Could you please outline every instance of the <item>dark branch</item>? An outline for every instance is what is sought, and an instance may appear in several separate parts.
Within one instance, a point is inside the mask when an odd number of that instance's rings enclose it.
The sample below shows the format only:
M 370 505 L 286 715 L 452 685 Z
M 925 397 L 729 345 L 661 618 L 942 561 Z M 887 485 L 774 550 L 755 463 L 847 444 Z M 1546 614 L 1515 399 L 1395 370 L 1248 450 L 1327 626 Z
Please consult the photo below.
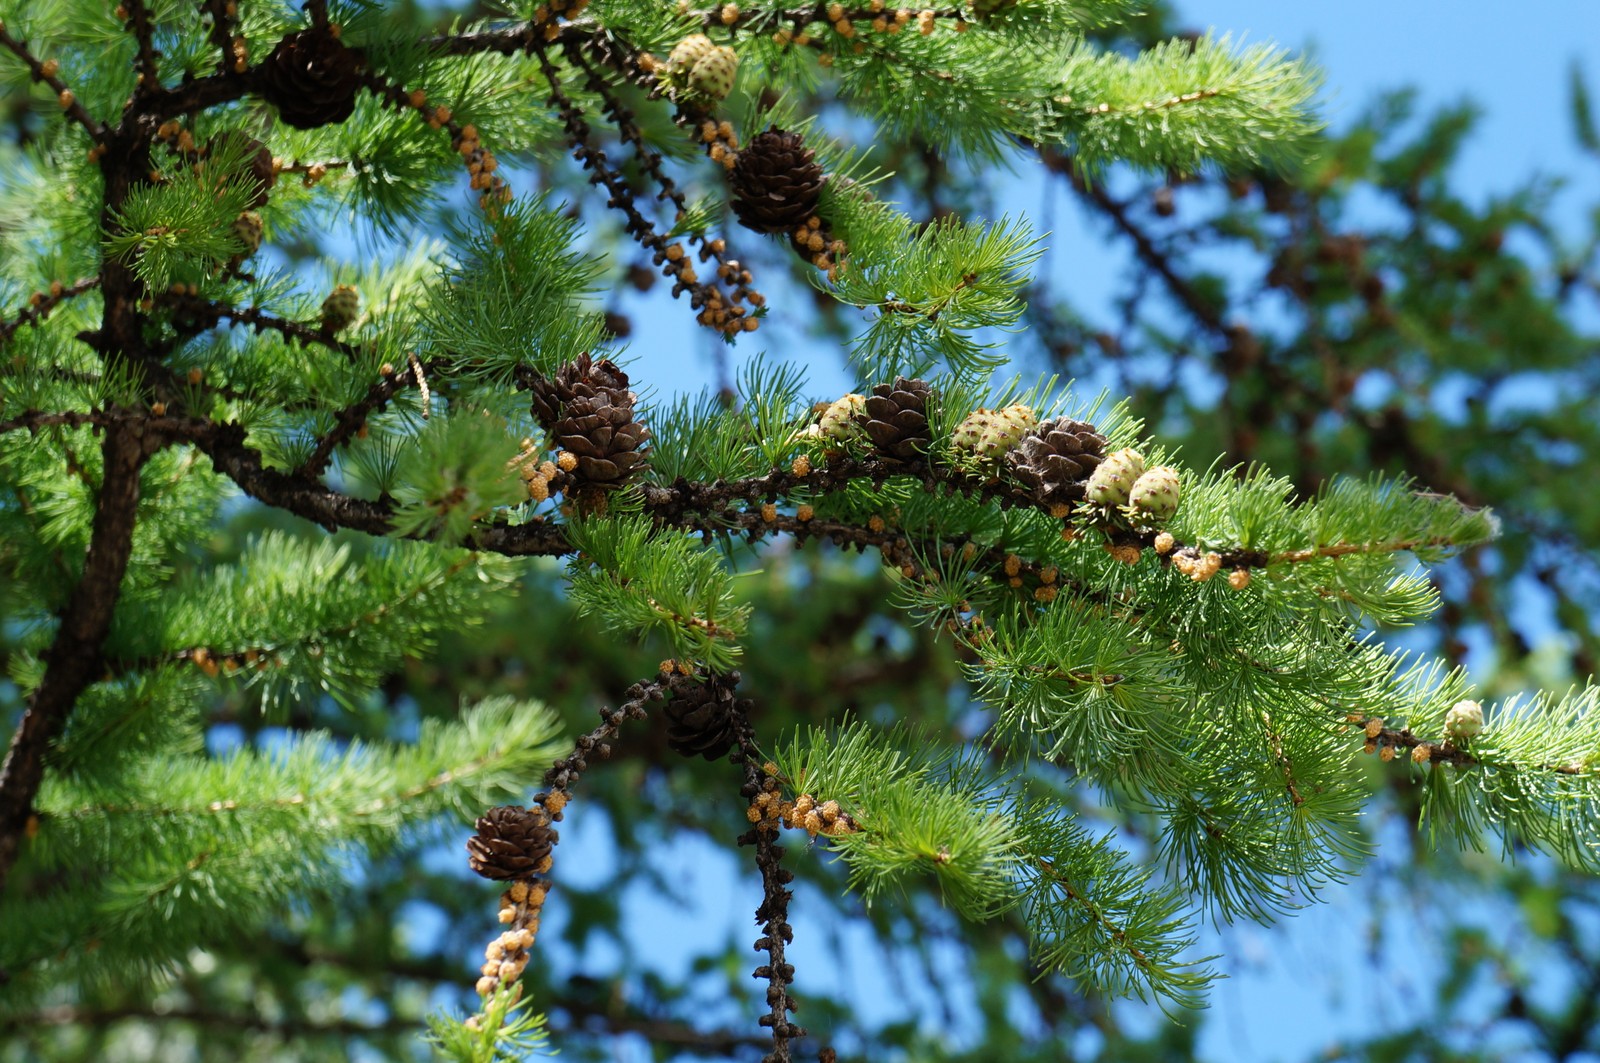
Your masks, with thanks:
M 9 419 L 0 421 L 0 435 L 23 429 L 33 433 L 44 427 L 61 426 L 81 427 L 87 425 L 104 425 L 110 420 L 109 416 L 98 411 L 84 412 L 49 412 L 29 410 Z
M 1143 264 L 1160 278 L 1169 292 L 1195 320 L 1222 339 L 1231 341 L 1232 335 L 1219 307 L 1205 296 L 1177 271 L 1167 254 L 1162 251 L 1145 231 L 1133 222 L 1126 204 L 1112 197 L 1102 186 L 1083 181 L 1074 174 L 1073 184 L 1083 197 L 1096 206 L 1132 242 L 1136 255 Z M 1040 148 L 1050 166 L 1050 149 Z
M 131 552 L 140 485 L 140 470 L 154 449 L 155 438 L 137 421 L 107 429 L 103 446 L 103 473 L 83 575 L 64 608 L 56 637 L 44 656 L 45 673 L 29 702 L 0 771 L 0 887 L 18 857 L 44 771 L 44 758 L 49 744 L 60 732 L 78 696 L 100 672 L 102 645 L 108 633 Z
M 143 93 L 153 94 L 161 90 L 158 69 L 159 53 L 153 46 L 154 28 L 149 11 L 142 0 L 123 0 L 122 9 L 127 13 L 127 26 L 137 42 L 137 59 L 140 87 Z
M 318 345 L 339 353 L 353 363 L 363 356 L 362 348 L 339 340 L 325 329 L 276 317 L 258 307 L 233 307 L 225 304 L 189 296 L 165 296 L 162 301 L 173 307 L 175 325 L 186 331 L 202 331 L 216 326 L 221 321 L 226 320 L 251 327 L 255 332 L 273 331 L 304 346 Z
M 716 284 L 700 280 L 682 246 L 665 238 L 639 209 L 628 177 L 610 163 L 604 151 L 595 146 L 592 130 L 581 108 L 563 90 L 559 71 L 542 46 L 535 44 L 532 51 L 549 86 L 548 104 L 559 114 L 574 157 L 588 173 L 588 182 L 608 192 L 607 207 L 620 211 L 625 218 L 624 231 L 642 247 L 652 252 L 653 263 L 674 280 L 673 297 L 689 292 L 691 308 L 702 311 L 700 321 L 728 334 L 740 331 L 743 308 L 737 304 L 747 291 L 742 285 L 726 298 Z M 721 317 L 714 322 L 709 315 L 721 311 Z M 591 73 L 591 83 L 598 79 Z
M 231 34 L 233 19 L 228 12 L 228 0 L 201 0 L 201 8 L 210 21 L 208 32 L 210 40 L 219 53 L 217 73 L 225 73 L 233 69 L 235 62 L 234 46 Z
M 309 479 L 315 478 L 325 471 L 335 451 L 360 431 L 372 414 L 382 409 L 409 382 L 420 382 L 438 363 L 434 361 L 421 363 L 420 374 L 417 366 L 409 365 L 402 369 L 391 372 L 369 387 L 363 398 L 333 413 L 335 427 L 319 440 L 312 452 L 297 471 L 298 476 Z
M 199 420 L 191 423 L 186 437 L 211 458 L 217 471 L 230 478 L 251 497 L 311 521 L 330 531 L 345 528 L 382 536 L 388 533 L 392 510 L 387 504 L 357 499 L 326 488 L 312 480 L 289 475 L 263 466 L 260 453 L 244 444 L 245 433 L 242 427 Z

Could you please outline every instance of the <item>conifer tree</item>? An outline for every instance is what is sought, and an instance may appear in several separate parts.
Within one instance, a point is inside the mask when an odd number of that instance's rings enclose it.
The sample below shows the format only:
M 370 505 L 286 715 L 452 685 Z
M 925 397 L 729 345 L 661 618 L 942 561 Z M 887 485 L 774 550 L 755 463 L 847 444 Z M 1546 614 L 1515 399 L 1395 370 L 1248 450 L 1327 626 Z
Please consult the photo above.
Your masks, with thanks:
M 744 1033 L 719 1047 L 783 1059 L 832 1056 L 826 1022 L 795 1016 L 789 884 L 812 852 L 837 858 L 812 878 L 889 913 L 932 895 L 963 921 L 1005 928 L 1029 949 L 1016 971 L 1068 981 L 1090 1000 L 1130 996 L 1176 1011 L 1199 1005 L 1213 972 L 1192 946 L 1199 918 L 1267 920 L 1356 872 L 1369 845 L 1357 753 L 1379 755 L 1436 834 L 1549 853 L 1585 873 L 1597 864 L 1595 689 L 1491 701 L 1446 662 L 1389 651 L 1374 629 L 1428 618 L 1440 596 L 1410 562 L 1436 563 L 1498 534 L 1491 512 L 1396 476 L 1283 478 L 1232 437 L 1223 459 L 1148 432 L 1126 406 L 1020 376 L 997 335 L 1022 323 L 1040 239 L 1026 221 L 909 215 L 866 161 L 802 115 L 819 84 L 885 140 L 984 165 L 1038 158 L 1102 200 L 1108 167 L 1250 176 L 1267 189 L 1291 188 L 1317 133 L 1313 72 L 1277 51 L 1208 37 L 1153 42 L 1135 54 L 1095 44 L 1127 10 L 1114 0 L 977 0 L 946 8 L 549 2 L 431 29 L 411 14 L 366 3 L 85 3 L 0 1 L 0 68 L 23 108 L 5 153 L 0 393 L 0 598 L 14 728 L 0 777 L 4 1009 L 135 1008 L 180 985 L 206 1022 L 196 967 L 248 953 L 258 972 L 368 951 L 352 894 L 405 896 L 390 855 L 444 835 L 495 918 L 476 975 L 455 971 L 470 1014 L 435 1014 L 429 1042 L 447 1058 L 485 1060 L 549 1046 L 538 961 L 545 899 L 562 891 L 561 823 L 573 807 L 678 754 L 658 785 L 696 787 L 693 828 L 736 836 L 760 877 L 756 979 Z M 906 711 L 910 724 L 808 703 L 771 681 L 770 657 L 818 638 L 791 603 L 806 569 L 766 569 L 824 541 L 883 561 L 859 608 L 891 610 L 928 674 L 917 685 L 871 676 L 906 708 L 936 702 L 959 671 L 981 712 L 958 720 Z M 624 350 L 591 296 L 622 272 L 602 251 L 612 233 L 629 240 L 739 368 L 733 393 L 671 398 L 648 349 Z M 845 396 L 808 394 L 800 351 L 759 352 L 770 310 L 759 262 L 796 264 L 828 305 L 855 308 L 867 325 L 840 345 L 857 383 Z M 579 630 L 589 662 L 541 669 L 539 687 L 463 681 L 440 693 L 416 665 L 460 649 L 467 631 L 555 584 L 583 626 L 531 625 L 506 655 L 566 657 Z M 320 243 L 322 231 L 355 217 L 363 239 L 407 237 L 442 215 L 448 236 L 376 260 Z M 600 699 L 599 724 L 561 720 Z M 319 918 L 336 896 L 352 918 Z

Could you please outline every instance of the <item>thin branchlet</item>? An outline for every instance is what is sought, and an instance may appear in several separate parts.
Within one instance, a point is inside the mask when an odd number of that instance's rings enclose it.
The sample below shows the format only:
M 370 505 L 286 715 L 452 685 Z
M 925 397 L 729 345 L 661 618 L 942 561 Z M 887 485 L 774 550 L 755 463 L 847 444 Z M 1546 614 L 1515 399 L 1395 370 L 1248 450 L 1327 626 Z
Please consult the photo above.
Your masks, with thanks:
M 500 899 L 500 923 L 506 927 L 485 949 L 485 959 L 476 988 L 486 1003 L 503 987 L 515 983 L 525 968 L 539 928 L 540 914 L 551 885 L 549 878 L 558 836 L 549 824 L 562 821 L 574 787 L 587 769 L 589 757 L 608 758 L 625 721 L 643 719 L 647 715 L 644 705 L 662 697 L 662 684 L 653 678 L 630 686 L 621 705 L 600 709 L 601 724 L 577 739 L 571 752 L 554 763 L 544 775 L 545 790 L 535 795 L 528 808 L 515 814 L 536 825 L 544 848 L 550 850 L 531 873 L 516 878 Z M 486 1022 L 483 1012 L 473 1021 Z M 486 824 L 480 820 L 480 832 Z
M 222 73 L 234 70 L 236 61 L 235 44 L 232 32 L 236 19 L 234 10 L 237 0 L 201 0 L 201 8 L 208 22 L 207 30 L 210 41 L 218 53 L 216 72 Z
M 569 61 L 586 74 L 586 87 L 600 98 L 604 113 L 611 119 L 623 141 L 631 146 L 640 165 L 660 189 L 656 196 L 673 204 L 680 219 L 688 214 L 690 206 L 674 180 L 663 169 L 661 155 L 649 147 L 632 111 L 621 102 L 589 56 L 589 50 L 572 43 L 565 43 L 563 50 Z M 702 312 L 703 323 L 717 325 L 730 334 L 748 329 L 739 322 L 748 310 L 746 304 L 760 306 L 765 300 L 749 286 L 748 274 L 737 261 L 728 259 L 725 239 L 708 239 L 705 231 L 689 233 L 690 242 L 699 247 L 698 260 L 716 259 L 716 277 L 732 283 L 725 306 L 719 296 L 711 307 L 706 304 L 713 297 L 697 289 L 691 296 L 691 307 Z M 700 120 L 686 119 L 681 107 L 675 115 L 683 124 L 696 128 L 709 119 L 701 115 Z M 695 286 L 683 279 L 681 269 L 673 290 L 675 295 Z M 633 80 L 649 82 L 649 76 L 639 70 Z M 619 61 L 624 70 L 638 70 L 635 65 Z
M 184 335 L 194 335 L 214 327 L 225 320 L 249 327 L 256 332 L 272 331 L 304 346 L 319 346 L 337 352 L 353 363 L 364 356 L 360 346 L 336 339 L 327 328 L 282 319 L 259 307 L 237 307 L 191 295 L 168 294 L 162 295 L 160 301 L 171 308 L 174 326 Z
M 690 292 L 692 308 L 702 311 L 702 323 L 713 324 L 706 312 L 724 311 L 723 323 L 716 326 L 726 333 L 738 331 L 743 309 L 730 301 L 716 284 L 700 280 L 684 248 L 662 235 L 638 207 L 634 193 L 625 176 L 610 163 L 604 151 L 595 145 L 592 130 L 582 110 L 563 90 L 560 73 L 542 44 L 534 44 L 531 49 L 548 84 L 550 104 L 559 114 L 574 156 L 588 173 L 590 183 L 604 188 L 608 194 L 606 207 L 619 211 L 625 219 L 624 231 L 641 246 L 652 253 L 653 263 L 674 280 L 673 295 Z M 748 290 L 741 284 L 734 293 Z M 599 79 L 591 71 L 591 80 Z
M 25 325 L 38 325 L 44 322 L 55 308 L 63 302 L 98 287 L 100 283 L 99 275 L 81 279 L 70 284 L 54 283 L 44 290 L 33 293 L 27 306 L 16 312 L 10 320 L 0 320 L 0 342 L 4 342 Z
M 315 446 L 297 471 L 297 475 L 313 479 L 326 471 L 336 451 L 360 433 L 372 415 L 381 411 L 403 388 L 415 384 L 421 389 L 426 389 L 426 375 L 438 363 L 418 361 L 413 354 L 404 368 L 384 367 L 380 379 L 371 384 L 362 398 L 333 412 L 334 427 L 318 439 Z
M 759 1022 L 771 1031 L 772 1049 L 762 1063 L 791 1063 L 791 1041 L 806 1036 L 808 1032 L 789 1018 L 798 1005 L 788 990 L 794 979 L 794 967 L 786 961 L 786 947 L 794 939 L 787 908 L 794 894 L 787 887 L 794 877 L 781 863 L 786 848 L 778 843 L 778 824 L 763 820 L 738 838 L 740 846 L 753 846 L 762 881 L 763 898 L 755 913 L 763 935 L 754 942 L 754 950 L 766 953 L 766 961 L 755 969 L 753 976 L 767 983 L 766 1001 L 768 1009 Z M 743 770 L 742 796 L 752 800 L 764 790 L 776 791 L 780 782 L 764 768 L 749 713 L 754 704 L 746 698 L 735 701 L 735 724 L 739 748 L 730 756 Z
M 887 16 L 893 19 L 897 5 L 876 8 L 866 6 L 831 3 L 825 1 L 810 6 L 790 8 L 776 11 L 756 6 L 745 7 L 735 4 L 712 4 L 699 16 L 706 29 L 724 28 L 730 32 L 750 28 L 753 24 L 760 32 L 769 32 L 773 25 L 789 25 L 798 33 L 801 28 L 817 22 L 837 26 L 842 23 L 872 23 Z M 933 20 L 962 21 L 972 16 L 960 7 L 944 8 L 930 8 L 916 7 L 916 14 Z

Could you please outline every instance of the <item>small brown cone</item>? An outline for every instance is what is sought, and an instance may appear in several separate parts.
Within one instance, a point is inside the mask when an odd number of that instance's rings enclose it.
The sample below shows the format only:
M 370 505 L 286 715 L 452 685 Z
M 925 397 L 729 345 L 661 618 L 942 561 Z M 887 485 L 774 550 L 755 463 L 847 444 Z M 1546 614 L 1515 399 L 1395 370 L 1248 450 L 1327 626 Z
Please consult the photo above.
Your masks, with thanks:
M 588 396 L 580 396 L 565 406 L 565 416 L 553 427 L 558 448 L 574 455 L 576 459 L 575 476 L 586 485 L 608 489 L 619 486 L 631 475 L 646 464 L 645 448 L 650 437 L 649 429 L 635 419 L 631 398 L 617 399 L 614 391 L 604 391 Z
M 531 878 L 550 853 L 558 838 L 558 832 L 551 828 L 542 809 L 529 809 L 516 806 L 498 806 L 487 811 L 476 823 L 477 834 L 468 841 L 469 865 L 474 872 L 486 878 L 501 880 Z
M 864 402 L 864 412 L 856 417 L 857 423 L 870 439 L 877 450 L 885 456 L 902 460 L 912 460 L 926 454 L 933 441 L 927 418 L 927 403 L 932 394 L 930 386 L 922 380 L 897 377 L 893 384 L 876 384 Z
M 277 109 L 280 120 L 293 128 L 310 129 L 347 120 L 354 110 L 362 63 L 359 53 L 347 47 L 326 28 L 302 30 L 284 37 L 258 69 L 260 95 Z
M 669 747 L 686 757 L 701 756 L 708 760 L 720 759 L 737 743 L 734 690 L 740 677 L 738 672 L 703 679 L 693 676 L 674 675 L 669 681 L 671 696 L 665 707 L 667 722 L 666 736 Z
M 586 353 L 560 368 L 553 378 L 539 378 L 532 386 L 531 412 L 546 429 L 552 429 L 565 415 L 565 407 L 580 397 L 591 398 L 607 392 L 614 403 L 631 403 L 628 376 L 621 368 L 607 359 L 594 360 Z
M 1036 501 L 1043 507 L 1084 499 L 1085 482 L 1104 458 L 1105 437 L 1090 424 L 1069 418 L 1055 418 L 1042 423 L 1006 456 L 1006 464 L 1016 478 L 1031 490 Z
M 754 136 L 739 154 L 730 175 L 733 210 L 739 221 L 746 226 L 762 233 L 788 233 L 798 228 L 816 213 L 825 176 L 812 151 L 806 148 L 800 135 L 772 128 Z

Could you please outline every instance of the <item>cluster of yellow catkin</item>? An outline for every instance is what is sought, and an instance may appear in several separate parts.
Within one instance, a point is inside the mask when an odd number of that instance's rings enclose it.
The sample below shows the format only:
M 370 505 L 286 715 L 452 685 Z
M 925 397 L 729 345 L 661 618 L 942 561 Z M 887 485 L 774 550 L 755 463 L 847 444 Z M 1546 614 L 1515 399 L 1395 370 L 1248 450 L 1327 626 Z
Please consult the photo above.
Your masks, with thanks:
M 1172 563 L 1174 568 L 1198 582 L 1204 582 L 1217 575 L 1221 568 L 1221 557 L 1213 551 L 1198 555 L 1182 553 L 1174 556 Z
M 823 233 L 821 217 L 813 214 L 804 224 L 797 227 L 791 235 L 792 244 L 798 250 L 809 254 L 811 263 L 821 270 L 831 270 L 836 266 L 838 258 L 843 256 L 848 250 L 843 240 L 829 238 Z
M 1388 762 L 1396 756 L 1397 746 L 1384 735 L 1385 721 L 1380 717 L 1368 717 L 1362 712 L 1352 712 L 1346 716 L 1346 722 L 1360 727 L 1365 737 L 1363 752 L 1368 754 L 1377 753 L 1382 761 Z M 1429 763 L 1438 747 L 1436 743 L 1420 742 L 1411 748 L 1410 757 L 1413 762 L 1420 765 Z
M 937 24 L 937 13 L 932 9 L 914 10 L 907 8 L 898 8 L 891 11 L 883 0 L 869 0 L 868 11 L 875 16 L 868 24 L 873 33 L 899 34 L 914 20 L 919 33 L 925 36 L 933 32 Z M 830 3 L 825 13 L 831 29 L 842 38 L 849 39 L 856 37 L 857 25 L 849 18 L 844 4 Z M 813 39 L 809 34 L 784 28 L 773 34 L 773 40 L 781 45 L 793 44 L 802 47 L 809 45 Z M 957 20 L 953 27 L 956 32 L 964 32 L 967 27 L 965 21 Z M 823 61 L 832 58 L 823 55 Z M 728 22 L 724 8 L 724 21 Z
M 710 158 L 730 171 L 737 162 L 740 145 L 737 132 L 728 120 L 717 121 L 709 118 L 703 121 L 699 131 L 701 140 Z
M 220 674 L 232 675 L 247 667 L 261 672 L 282 662 L 255 649 L 250 649 L 241 653 L 215 654 L 202 646 L 186 652 L 188 658 L 207 678 L 214 678 Z
M 539 460 L 540 449 L 532 439 L 524 438 L 521 442 L 521 452 L 507 463 L 508 467 L 515 468 L 527 491 L 530 500 L 538 504 L 549 499 L 551 495 L 551 484 L 562 471 L 557 462 L 546 459 Z M 563 451 L 560 456 L 571 458 L 570 464 L 575 467 L 576 463 L 575 457 Z
M 765 778 L 762 787 L 747 810 L 747 818 L 751 823 L 774 830 L 780 825 L 792 829 L 804 829 L 813 839 L 819 835 L 834 836 L 853 833 L 861 829 L 848 813 L 843 812 L 835 800 L 818 802 L 812 794 L 802 794 L 791 801 L 782 799 L 776 764 L 767 763 L 764 767 Z
M 475 988 L 481 997 L 488 998 L 503 985 L 510 985 L 520 990 L 518 981 L 530 958 L 530 952 L 539 928 L 540 912 L 548 894 L 548 884 L 541 881 L 516 881 L 501 896 L 498 920 L 507 928 L 486 946 L 485 956 Z

